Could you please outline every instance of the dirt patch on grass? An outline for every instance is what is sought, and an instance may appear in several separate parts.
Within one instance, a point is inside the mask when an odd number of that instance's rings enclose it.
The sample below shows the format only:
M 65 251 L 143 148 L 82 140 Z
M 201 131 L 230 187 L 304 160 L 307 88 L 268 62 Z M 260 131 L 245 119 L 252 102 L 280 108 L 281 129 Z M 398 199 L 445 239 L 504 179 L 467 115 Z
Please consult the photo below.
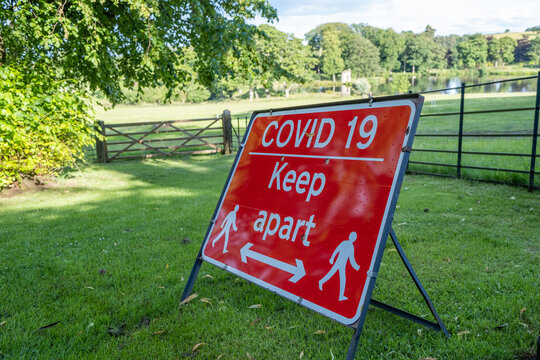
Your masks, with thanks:
M 0 191 L 0 198 L 9 198 L 14 197 L 23 193 L 32 192 L 36 192 L 45 190 L 51 188 L 57 187 L 58 185 L 55 178 L 49 177 L 36 177 L 33 179 L 23 179 L 21 182 L 14 184 L 9 188 Z

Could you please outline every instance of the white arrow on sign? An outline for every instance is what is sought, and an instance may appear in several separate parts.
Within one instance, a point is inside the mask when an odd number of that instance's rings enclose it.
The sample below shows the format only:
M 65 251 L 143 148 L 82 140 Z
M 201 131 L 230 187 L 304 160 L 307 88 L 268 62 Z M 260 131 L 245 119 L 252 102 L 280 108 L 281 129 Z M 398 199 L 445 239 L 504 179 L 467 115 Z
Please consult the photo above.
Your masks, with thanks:
M 240 251 L 241 257 L 242 262 L 247 263 L 247 258 L 249 257 L 263 263 L 295 275 L 288 280 L 295 283 L 306 275 L 302 260 L 296 259 L 296 266 L 292 265 L 286 263 L 267 256 L 256 252 L 249 249 L 254 245 L 248 242 L 242 247 Z

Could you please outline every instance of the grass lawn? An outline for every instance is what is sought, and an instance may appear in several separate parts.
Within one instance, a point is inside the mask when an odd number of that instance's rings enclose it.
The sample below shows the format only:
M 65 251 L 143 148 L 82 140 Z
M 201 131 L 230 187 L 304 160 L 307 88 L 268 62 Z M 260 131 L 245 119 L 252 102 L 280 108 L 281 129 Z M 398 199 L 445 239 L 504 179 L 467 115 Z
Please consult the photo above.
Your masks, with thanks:
M 300 359 L 343 359 L 353 331 L 208 264 L 203 265 L 194 289 L 199 297 L 179 307 L 179 299 L 234 157 L 216 155 L 145 161 L 129 161 L 84 167 L 81 172 L 72 172 L 42 191 L 27 192 L 9 197 L 0 195 L 0 359 L 70 359 L 93 358 L 122 359 Z M 406 175 L 394 222 L 395 230 L 409 258 L 452 336 L 448 341 L 443 335 L 380 310 L 369 310 L 356 359 L 532 359 L 540 327 L 540 299 L 538 275 L 540 271 L 540 192 L 531 193 L 519 188 L 421 176 Z M 384 255 L 374 297 L 430 319 L 429 312 L 402 265 L 395 249 L 389 246 Z
M 189 119 L 212 117 L 218 114 L 221 115 L 225 109 L 230 110 L 232 115 L 250 116 L 253 111 L 257 110 L 310 104 L 324 102 L 338 101 L 346 99 L 350 99 L 350 97 L 344 98 L 338 94 L 334 95 L 330 94 L 295 94 L 287 98 L 282 97 L 260 98 L 253 102 L 246 100 L 220 101 L 210 101 L 196 104 L 188 103 L 186 104 L 176 103 L 164 105 L 119 105 L 110 110 L 104 110 L 100 107 L 96 107 L 96 115 L 99 120 L 103 120 L 106 124 L 113 123 L 123 123 L 149 121 L 159 121 Z
M 532 136 L 522 137 L 500 136 L 502 137 L 464 137 L 462 151 L 517 153 L 529 156 L 491 156 L 472 154 L 464 154 L 462 158 L 462 165 L 529 171 L 530 167 L 530 156 L 532 148 Z M 463 133 L 533 133 L 534 110 L 518 111 L 482 114 L 468 114 L 464 115 Z M 500 96 L 476 94 L 467 94 L 465 98 L 465 111 L 479 111 L 501 109 L 507 109 L 530 108 L 535 106 L 535 96 L 513 93 L 514 96 Z M 417 134 L 457 134 L 459 126 L 459 115 L 451 116 L 431 116 L 421 117 Z M 528 184 L 529 174 L 520 174 L 498 171 L 463 169 L 462 174 L 466 177 L 477 179 L 511 182 L 519 184 Z M 428 149 L 451 150 L 456 151 L 458 147 L 458 137 L 425 137 L 417 136 L 415 140 L 414 149 Z M 422 113 L 424 115 L 453 112 L 460 112 L 459 96 L 454 98 L 440 99 L 426 99 Z M 456 165 L 457 161 L 457 154 L 412 151 L 411 161 L 417 161 L 441 163 Z M 452 175 L 456 175 L 456 169 L 449 167 L 436 167 L 429 165 L 411 164 L 410 169 L 420 171 L 435 172 Z M 535 185 L 540 185 L 540 176 L 536 175 Z M 537 154 L 540 153 L 540 144 L 537 144 Z
M 133 121 L 166 120 L 197 118 L 219 115 L 226 107 L 231 110 L 233 117 L 233 127 L 242 134 L 253 110 L 302 105 L 342 100 L 346 98 L 324 94 L 310 94 L 308 95 L 295 95 L 288 99 L 282 98 L 262 98 L 252 103 L 248 101 L 222 102 L 211 102 L 192 105 L 175 104 L 159 106 L 119 106 L 108 112 L 98 112 L 98 117 L 109 124 Z M 464 116 L 464 133 L 513 133 L 531 133 L 533 129 L 534 110 L 480 114 L 469 114 Z M 466 93 L 465 111 L 480 111 L 484 110 L 530 108 L 535 106 L 535 93 Z M 516 153 L 530 155 L 532 147 L 532 137 L 506 137 L 463 137 L 463 151 Z M 525 171 L 530 170 L 530 156 L 494 156 L 463 154 L 461 165 Z M 451 116 L 429 116 L 421 118 L 417 134 L 457 134 L 459 126 L 459 115 Z M 424 115 L 454 112 L 459 112 L 460 104 L 460 95 L 427 94 L 422 113 Z M 529 184 L 529 173 L 519 174 L 501 171 L 462 169 L 462 176 L 470 178 L 515 183 L 523 185 Z M 424 137 L 418 136 L 415 140 L 415 149 L 432 149 L 456 151 L 458 147 L 458 137 Z M 411 160 L 456 165 L 457 161 L 457 154 L 412 151 Z M 411 164 L 410 169 L 414 171 L 435 172 L 450 175 L 456 175 L 456 168 L 418 164 Z M 178 133 L 150 135 L 145 138 L 152 141 L 156 138 L 178 138 Z M 221 122 L 214 129 L 205 134 L 217 135 L 211 141 L 220 142 Z M 144 145 L 138 143 L 120 156 L 138 154 L 137 149 L 145 149 Z M 152 142 L 152 146 L 164 147 L 178 145 L 179 141 Z M 152 126 L 137 126 L 129 130 L 137 132 L 150 130 Z M 205 127 L 207 123 L 187 123 L 186 128 Z M 125 144 L 109 145 L 109 150 L 116 151 L 123 149 Z M 130 140 L 117 135 L 109 140 L 124 142 Z M 536 175 L 535 185 L 540 186 L 540 175 Z M 203 145 L 200 141 L 189 141 L 191 145 L 196 144 Z M 537 146 L 537 154 L 540 154 L 540 141 Z M 235 148 L 238 137 L 234 136 Z M 211 149 L 203 146 L 199 149 Z

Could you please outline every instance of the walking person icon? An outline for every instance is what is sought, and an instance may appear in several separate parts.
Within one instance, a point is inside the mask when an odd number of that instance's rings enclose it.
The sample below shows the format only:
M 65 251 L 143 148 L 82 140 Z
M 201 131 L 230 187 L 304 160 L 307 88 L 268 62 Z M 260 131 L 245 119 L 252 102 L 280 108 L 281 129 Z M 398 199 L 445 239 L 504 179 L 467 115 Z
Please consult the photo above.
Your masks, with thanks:
M 236 223 L 236 214 L 239 209 L 239 205 L 235 205 L 234 211 L 231 211 L 225 218 L 221 224 L 222 231 L 218 235 L 212 242 L 212 248 L 215 244 L 224 234 L 225 238 L 224 244 L 223 253 L 228 253 L 227 246 L 229 238 L 229 234 L 231 227 L 236 231 L 238 230 Z
M 349 235 L 349 239 L 343 241 L 337 246 L 329 260 L 330 264 L 334 264 L 329 271 L 319 282 L 319 289 L 323 291 L 323 284 L 333 277 L 335 273 L 339 271 L 340 288 L 339 293 L 339 301 L 347 300 L 348 298 L 344 295 L 346 280 L 346 266 L 349 261 L 351 265 L 357 272 L 361 267 L 356 263 L 354 256 L 354 246 L 353 244 L 357 238 L 356 232 L 351 232 Z

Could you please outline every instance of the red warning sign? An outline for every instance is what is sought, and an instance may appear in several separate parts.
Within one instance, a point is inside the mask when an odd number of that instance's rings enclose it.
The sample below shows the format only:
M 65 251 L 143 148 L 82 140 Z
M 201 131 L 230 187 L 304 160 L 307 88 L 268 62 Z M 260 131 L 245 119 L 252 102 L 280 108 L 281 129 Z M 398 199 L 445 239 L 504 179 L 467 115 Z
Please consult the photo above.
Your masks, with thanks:
M 417 110 L 417 103 L 409 99 L 397 99 L 372 103 L 368 102 L 257 113 L 252 118 L 245 139 L 218 207 L 217 214 L 203 243 L 202 256 L 204 260 L 246 279 L 346 325 L 352 324 L 358 320 L 367 292 L 369 275 L 378 268 L 376 257 L 382 238 L 387 236 L 399 187 L 398 175 L 404 171 L 403 150 L 407 143 Z

